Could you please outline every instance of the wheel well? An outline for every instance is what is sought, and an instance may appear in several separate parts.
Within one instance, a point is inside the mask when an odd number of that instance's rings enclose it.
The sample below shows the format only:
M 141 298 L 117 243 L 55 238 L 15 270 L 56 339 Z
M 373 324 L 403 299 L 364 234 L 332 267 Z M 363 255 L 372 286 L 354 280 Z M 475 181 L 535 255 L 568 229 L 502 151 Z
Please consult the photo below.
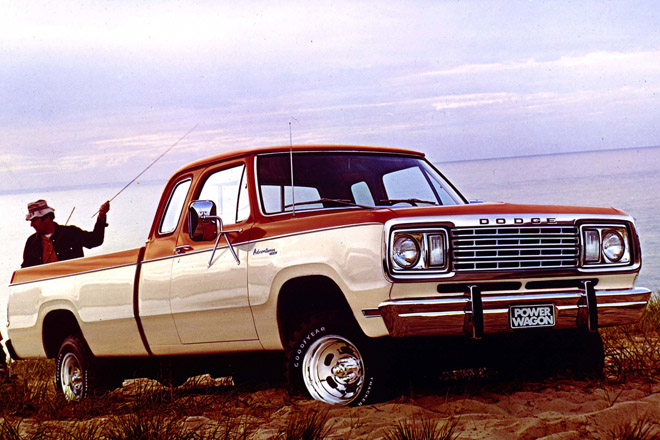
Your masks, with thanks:
M 57 354 L 65 338 L 71 335 L 78 334 L 82 336 L 81 330 L 75 317 L 72 312 L 65 310 L 57 310 L 48 313 L 44 319 L 42 336 L 43 338 L 44 349 L 48 358 L 54 358 Z
M 350 320 L 357 325 L 350 308 L 341 290 L 334 281 L 324 276 L 308 276 L 289 280 L 283 285 L 278 298 L 278 321 L 282 343 L 285 347 L 298 327 L 313 314 L 332 311 L 342 314 L 342 319 Z

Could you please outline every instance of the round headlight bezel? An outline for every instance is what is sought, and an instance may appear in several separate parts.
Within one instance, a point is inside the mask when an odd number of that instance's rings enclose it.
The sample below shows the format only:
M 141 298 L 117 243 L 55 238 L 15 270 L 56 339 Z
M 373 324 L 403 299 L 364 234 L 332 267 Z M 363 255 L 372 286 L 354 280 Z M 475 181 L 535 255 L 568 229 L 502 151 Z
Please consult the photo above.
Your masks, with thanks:
M 412 235 L 406 234 L 401 234 L 396 236 L 392 244 L 392 260 L 396 267 L 405 270 L 413 268 L 419 263 L 421 256 L 421 250 L 420 243 Z
M 610 230 L 603 231 L 602 236 L 602 250 L 604 258 L 609 262 L 615 263 L 621 261 L 626 251 L 624 238 L 620 232 L 611 228 Z

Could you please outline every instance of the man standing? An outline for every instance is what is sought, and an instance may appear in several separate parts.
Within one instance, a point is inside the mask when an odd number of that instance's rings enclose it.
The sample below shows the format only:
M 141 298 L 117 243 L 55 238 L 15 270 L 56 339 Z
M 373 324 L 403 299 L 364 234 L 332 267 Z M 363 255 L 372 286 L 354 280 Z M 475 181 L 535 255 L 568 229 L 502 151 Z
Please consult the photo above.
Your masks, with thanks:
M 27 267 L 76 258 L 84 256 L 83 247 L 90 248 L 97 247 L 103 243 L 106 225 L 106 215 L 109 210 L 109 201 L 104 203 L 101 207 L 93 231 L 85 231 L 75 226 L 63 226 L 54 222 L 54 209 L 48 206 L 45 200 L 40 200 L 28 204 L 28 214 L 25 219 L 31 222 L 31 226 L 35 229 L 36 233 L 30 236 L 27 240 L 24 251 L 22 267 Z

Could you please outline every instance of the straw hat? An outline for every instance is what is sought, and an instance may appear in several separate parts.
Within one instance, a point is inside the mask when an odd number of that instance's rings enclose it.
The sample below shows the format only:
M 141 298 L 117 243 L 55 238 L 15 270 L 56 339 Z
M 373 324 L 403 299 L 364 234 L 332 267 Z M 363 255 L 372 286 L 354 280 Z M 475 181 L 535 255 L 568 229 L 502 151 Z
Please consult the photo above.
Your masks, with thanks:
M 54 213 L 54 209 L 48 206 L 46 201 L 42 199 L 28 204 L 28 210 L 29 212 L 25 219 L 30 222 L 32 219 L 41 217 L 49 213 Z

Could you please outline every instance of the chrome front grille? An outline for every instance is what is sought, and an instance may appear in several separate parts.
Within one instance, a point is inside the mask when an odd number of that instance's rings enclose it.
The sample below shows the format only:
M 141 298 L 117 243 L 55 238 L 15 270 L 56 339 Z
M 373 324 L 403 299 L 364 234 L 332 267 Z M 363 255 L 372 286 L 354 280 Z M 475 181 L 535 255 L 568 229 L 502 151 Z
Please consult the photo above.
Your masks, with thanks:
M 577 268 L 579 255 L 578 228 L 574 226 L 507 226 L 463 227 L 452 229 L 450 233 L 452 270 L 457 271 L 521 270 L 528 269 Z

